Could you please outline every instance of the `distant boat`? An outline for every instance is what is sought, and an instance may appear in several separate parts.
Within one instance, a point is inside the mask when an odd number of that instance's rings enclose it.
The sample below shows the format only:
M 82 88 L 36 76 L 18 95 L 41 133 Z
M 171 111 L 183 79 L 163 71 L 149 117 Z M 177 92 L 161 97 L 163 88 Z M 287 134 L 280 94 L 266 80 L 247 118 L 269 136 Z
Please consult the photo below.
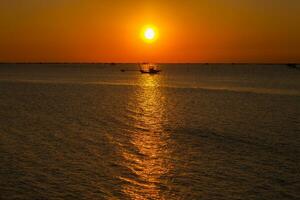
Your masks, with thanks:
M 140 72 L 143 74 L 157 74 L 161 72 L 160 68 L 159 70 L 158 67 L 158 66 L 154 64 L 150 64 L 144 63 L 139 65 L 140 69 Z
M 289 67 L 292 68 L 297 68 L 297 64 L 293 63 L 290 63 L 286 65 Z

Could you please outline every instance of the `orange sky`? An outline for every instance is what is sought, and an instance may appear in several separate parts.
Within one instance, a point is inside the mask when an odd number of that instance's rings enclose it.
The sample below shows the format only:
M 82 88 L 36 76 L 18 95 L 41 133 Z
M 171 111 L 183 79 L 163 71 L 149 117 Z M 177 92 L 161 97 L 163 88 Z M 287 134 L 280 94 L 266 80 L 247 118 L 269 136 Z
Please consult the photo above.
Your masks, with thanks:
M 0 62 L 145 62 L 281 62 L 300 62 L 300 0 L 295 0 L 167 0 L 146 1 L 132 0 L 113 0 L 109 1 L 93 0 L 0 0 Z M 140 31 L 146 24 L 154 24 L 159 31 L 159 39 L 152 44 L 146 43 L 140 38 Z

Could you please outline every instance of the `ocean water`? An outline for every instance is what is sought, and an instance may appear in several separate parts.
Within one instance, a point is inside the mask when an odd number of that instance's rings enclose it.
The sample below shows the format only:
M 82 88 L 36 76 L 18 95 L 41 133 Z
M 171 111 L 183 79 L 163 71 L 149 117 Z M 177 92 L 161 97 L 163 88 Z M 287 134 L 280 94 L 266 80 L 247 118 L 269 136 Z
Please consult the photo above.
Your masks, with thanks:
M 113 65 L 97 64 L 92 65 L 82 64 L 1 64 L 0 69 L 0 199 L 122 199 L 252 199 L 267 200 L 300 199 L 300 71 L 281 65 L 216 65 L 184 64 L 161 65 L 162 73 L 158 75 L 144 75 L 134 71 L 121 73 L 119 69 L 138 69 L 134 64 Z

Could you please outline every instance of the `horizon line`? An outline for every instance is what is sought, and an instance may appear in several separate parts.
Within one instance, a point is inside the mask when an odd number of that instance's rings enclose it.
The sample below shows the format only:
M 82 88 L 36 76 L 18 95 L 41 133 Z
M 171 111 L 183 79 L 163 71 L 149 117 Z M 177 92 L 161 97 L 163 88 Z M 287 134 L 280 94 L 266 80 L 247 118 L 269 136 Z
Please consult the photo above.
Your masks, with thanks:
M 152 63 L 159 64 L 227 64 L 250 65 L 257 65 L 261 64 L 262 65 L 284 65 L 288 64 L 299 65 L 300 63 L 300 62 L 154 62 Z M 0 62 L 0 64 L 106 64 L 110 65 L 123 64 L 137 64 L 150 63 L 148 62 L 54 62 L 56 61 L 50 62 L 32 62 L 28 61 L 30 62 Z

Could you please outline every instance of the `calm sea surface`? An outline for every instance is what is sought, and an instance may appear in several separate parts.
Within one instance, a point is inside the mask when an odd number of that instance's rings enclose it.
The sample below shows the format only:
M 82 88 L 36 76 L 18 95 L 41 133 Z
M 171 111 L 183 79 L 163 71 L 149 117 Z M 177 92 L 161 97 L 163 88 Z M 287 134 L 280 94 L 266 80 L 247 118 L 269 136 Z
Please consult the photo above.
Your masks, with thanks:
M 1 64 L 0 69 L 0 199 L 56 199 L 213 199 L 264 199 L 269 200 L 300 199 L 300 70 L 278 65 L 160 65 L 163 72 L 159 75 L 143 75 L 138 72 L 120 72 L 120 69 L 137 69 L 137 65 L 24 65 L 11 65 Z

